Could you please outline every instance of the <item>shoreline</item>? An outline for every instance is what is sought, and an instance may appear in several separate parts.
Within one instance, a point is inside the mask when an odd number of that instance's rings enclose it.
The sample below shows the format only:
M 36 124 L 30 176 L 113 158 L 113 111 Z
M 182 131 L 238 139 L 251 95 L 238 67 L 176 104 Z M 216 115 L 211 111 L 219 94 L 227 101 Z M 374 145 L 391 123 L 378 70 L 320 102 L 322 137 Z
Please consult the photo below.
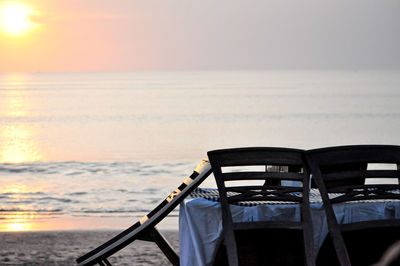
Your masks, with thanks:
M 22 216 L 15 219 L 6 219 L 0 220 L 0 232 L 41 232 L 64 231 L 112 231 L 122 231 L 139 221 L 142 216 L 128 216 L 124 217 L 118 216 L 79 216 L 67 214 L 65 214 L 58 216 L 47 217 L 45 216 L 32 218 L 28 217 L 26 218 Z M 178 231 L 179 225 L 179 217 L 175 215 L 164 217 L 164 219 L 157 225 L 158 230 Z
M 110 230 L 68 230 L 34 231 L 0 232 L 0 265 L 53 265 L 68 266 L 76 264 L 75 260 L 80 256 L 100 245 L 119 233 L 118 229 Z M 118 265 L 170 265 L 170 263 L 155 243 L 137 240 L 126 247 L 109 258 L 110 263 Z M 160 230 L 177 252 L 179 249 L 179 241 L 178 230 Z

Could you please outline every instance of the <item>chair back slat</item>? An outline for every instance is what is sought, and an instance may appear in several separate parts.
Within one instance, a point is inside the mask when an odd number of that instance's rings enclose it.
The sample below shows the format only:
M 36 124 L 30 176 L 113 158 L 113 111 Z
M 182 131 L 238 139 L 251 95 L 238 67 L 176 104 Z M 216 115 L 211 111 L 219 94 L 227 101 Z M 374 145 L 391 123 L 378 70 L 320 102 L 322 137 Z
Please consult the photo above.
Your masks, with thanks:
M 303 199 L 300 193 L 302 192 L 302 188 L 292 187 L 280 187 L 274 186 L 262 187 L 265 188 L 261 190 L 259 186 L 239 186 L 237 187 L 232 187 L 226 188 L 226 191 L 229 196 L 227 198 L 229 204 L 241 202 L 252 201 L 250 202 L 259 201 L 288 201 L 300 203 L 304 200 Z M 231 193 L 231 195 L 228 194 Z
M 342 187 L 347 187 L 347 185 L 355 186 L 355 188 L 368 184 L 368 180 L 375 179 L 375 183 L 389 182 L 389 184 L 394 182 L 393 180 L 398 183 L 400 179 L 400 170 L 359 170 L 345 171 L 341 171 L 333 172 L 332 170 L 328 172 L 322 172 L 321 175 L 324 181 L 326 187 L 329 193 L 334 193 L 338 190 L 336 189 Z
M 222 173 L 221 177 L 222 175 L 223 180 L 227 181 L 240 180 L 257 180 L 276 179 L 283 180 L 302 181 L 304 178 L 304 174 L 300 173 L 288 172 L 237 172 L 235 173 Z
M 324 181 L 328 182 L 330 181 L 334 181 L 340 179 L 349 179 L 370 178 L 400 178 L 400 171 L 398 170 L 361 170 L 357 171 L 346 171 L 334 172 L 323 174 Z
M 359 192 L 361 193 L 354 193 L 353 195 L 345 194 L 341 196 L 336 197 L 330 201 L 333 204 L 347 202 L 353 201 L 382 200 L 383 196 L 382 195 L 383 193 L 366 193 L 366 194 Z M 398 200 L 400 195 L 384 191 L 384 195 L 385 200 Z
M 237 149 L 229 149 L 213 151 L 209 152 L 219 163 L 221 167 L 226 166 L 235 166 L 258 165 L 302 165 L 303 163 L 300 155 L 302 150 L 293 149 L 277 148 L 239 148 Z
M 344 146 L 324 148 L 319 149 L 309 150 L 308 153 L 313 155 L 314 160 L 321 166 L 332 165 L 338 165 L 360 163 L 364 162 L 367 163 L 387 163 L 400 164 L 400 152 L 398 146 L 392 145 L 353 145 L 351 146 Z

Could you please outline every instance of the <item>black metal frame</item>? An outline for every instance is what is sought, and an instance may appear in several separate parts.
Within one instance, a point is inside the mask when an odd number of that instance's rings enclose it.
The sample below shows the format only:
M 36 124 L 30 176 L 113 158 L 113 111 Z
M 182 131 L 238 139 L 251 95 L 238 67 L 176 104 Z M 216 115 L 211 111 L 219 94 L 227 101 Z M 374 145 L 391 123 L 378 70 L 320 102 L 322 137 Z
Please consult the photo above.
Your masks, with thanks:
M 183 183 L 160 204 L 153 210 L 139 221 L 127 229 L 103 244 L 84 255 L 80 257 L 76 260 L 79 266 L 86 266 L 98 264 L 101 266 L 110 266 L 111 264 L 108 259 L 111 256 L 131 243 L 136 240 L 141 240 L 155 242 L 168 259 L 173 265 L 179 265 L 179 257 L 173 248 L 157 229 L 155 226 L 163 219 L 188 195 L 204 181 L 211 173 L 211 168 L 207 159 L 204 159 L 200 165 L 196 168 L 191 176 L 185 179 Z
M 339 225 L 333 209 L 333 204 L 364 200 L 393 199 L 400 200 L 400 194 L 392 190 L 400 190 L 400 185 L 388 185 L 378 184 L 364 185 L 365 178 L 400 178 L 400 146 L 384 145 L 355 145 L 324 148 L 306 151 L 306 157 L 314 179 L 320 191 L 327 219 L 329 235 L 322 246 L 317 259 L 317 265 L 321 261 L 321 265 L 334 265 L 338 263 L 342 265 L 368 265 L 377 261 L 387 247 L 383 246 L 385 241 L 390 241 L 391 237 L 400 237 L 400 219 L 393 219 L 366 221 Z M 369 163 L 386 163 L 397 164 L 397 170 L 368 170 L 364 167 Z M 361 244 L 375 245 L 375 249 L 371 251 L 363 250 L 364 254 L 352 254 L 349 249 L 353 244 L 361 246 L 355 248 L 362 249 Z M 330 198 L 327 193 L 342 193 L 339 197 Z M 366 237 L 363 241 L 361 236 Z M 358 165 L 363 167 L 353 167 Z
M 285 236 L 293 236 L 295 231 L 300 232 L 301 237 L 303 244 L 295 247 L 297 249 L 303 249 L 301 261 L 304 257 L 304 264 L 310 265 L 314 265 L 313 240 L 313 234 L 311 216 L 309 202 L 309 194 L 310 184 L 309 173 L 304 158 L 304 150 L 281 148 L 269 148 L 242 148 L 218 150 L 207 152 L 217 184 L 222 208 L 223 236 L 223 242 L 226 248 L 228 263 L 232 266 L 238 265 L 241 259 L 238 255 L 238 244 L 236 240 L 237 234 L 243 232 L 249 232 L 252 230 L 272 230 L 266 235 L 272 237 L 274 231 L 285 232 Z M 301 209 L 301 218 L 300 222 L 288 221 L 239 222 L 241 223 L 234 222 L 229 205 L 244 201 L 284 201 L 299 204 Z M 222 167 L 239 166 L 251 166 L 249 165 L 276 166 L 287 166 L 288 172 L 267 172 L 267 166 L 265 172 L 257 172 L 252 171 L 224 173 Z M 227 186 L 225 182 L 235 180 L 264 180 L 264 184 L 259 186 Z M 282 186 L 280 180 L 300 181 L 303 187 Z M 272 245 L 285 246 L 285 243 L 295 242 L 295 239 L 281 239 L 276 243 L 272 243 Z M 263 244 L 267 246 L 269 239 L 265 239 Z M 266 260 L 265 264 L 271 263 Z M 290 169 L 295 169 L 295 171 L 290 171 Z M 296 264 L 300 264 L 297 259 Z M 287 257 L 292 254 L 286 254 Z

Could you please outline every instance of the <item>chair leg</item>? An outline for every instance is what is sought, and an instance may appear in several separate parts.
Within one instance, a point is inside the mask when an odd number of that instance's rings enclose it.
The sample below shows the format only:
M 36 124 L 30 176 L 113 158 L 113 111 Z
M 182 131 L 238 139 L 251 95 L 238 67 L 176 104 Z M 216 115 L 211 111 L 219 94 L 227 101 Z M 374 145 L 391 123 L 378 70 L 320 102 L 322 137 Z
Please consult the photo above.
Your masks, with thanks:
M 161 250 L 171 263 L 175 266 L 179 266 L 179 257 L 167 240 L 161 235 L 157 229 L 153 227 L 149 232 L 149 233 L 151 237 Z
M 111 264 L 107 259 L 106 257 L 104 260 L 103 258 L 104 263 L 108 266 L 113 266 Z
M 167 240 L 161 235 L 157 229 L 153 227 L 153 228 L 149 229 L 147 233 L 137 238 L 140 240 L 146 241 L 155 242 L 157 245 L 168 259 L 174 266 L 179 266 L 179 257 Z M 97 263 L 101 266 L 112 266 L 112 264 L 106 259 L 108 258 L 105 258 L 100 261 Z

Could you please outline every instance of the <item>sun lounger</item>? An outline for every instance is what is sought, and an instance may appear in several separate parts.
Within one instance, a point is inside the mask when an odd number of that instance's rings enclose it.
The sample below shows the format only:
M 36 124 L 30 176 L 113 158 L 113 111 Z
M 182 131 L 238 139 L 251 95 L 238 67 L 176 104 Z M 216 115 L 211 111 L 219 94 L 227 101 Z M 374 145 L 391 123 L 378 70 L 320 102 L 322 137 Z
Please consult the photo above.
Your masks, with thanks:
M 179 265 L 179 257 L 167 240 L 162 236 L 155 226 L 169 214 L 182 200 L 203 182 L 206 177 L 210 175 L 211 171 L 211 167 L 207 159 L 204 159 L 196 168 L 190 177 L 187 177 L 180 186 L 169 195 L 163 202 L 133 225 L 113 238 L 86 254 L 80 257 L 76 260 L 79 266 L 86 266 L 98 264 L 102 266 L 111 265 L 108 258 L 134 241 L 139 240 L 150 241 L 155 242 L 173 265 Z

